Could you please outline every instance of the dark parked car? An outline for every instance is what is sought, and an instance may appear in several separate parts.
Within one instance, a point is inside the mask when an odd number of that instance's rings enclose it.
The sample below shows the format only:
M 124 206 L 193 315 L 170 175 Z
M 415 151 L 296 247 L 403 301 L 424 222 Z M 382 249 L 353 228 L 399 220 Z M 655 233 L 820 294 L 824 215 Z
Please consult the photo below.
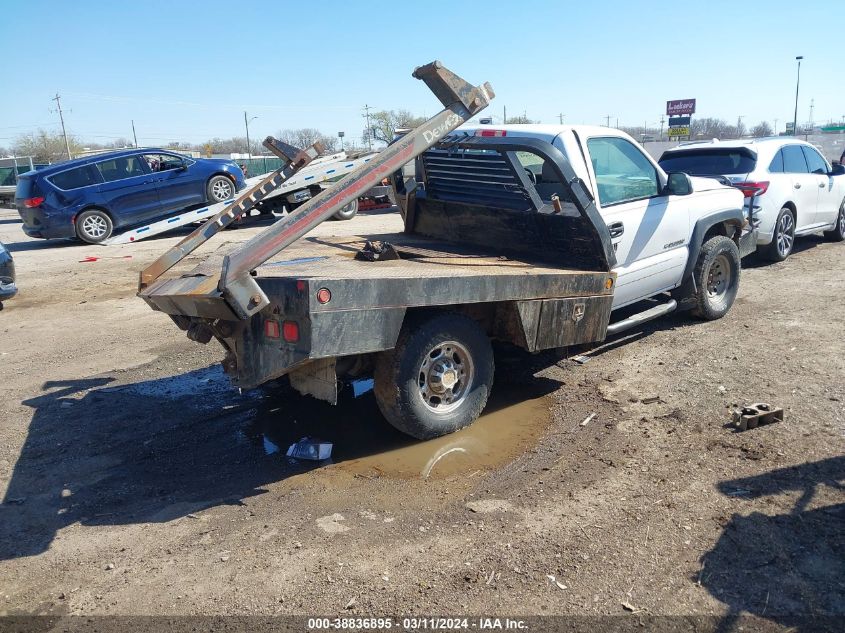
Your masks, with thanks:
M 243 173 L 233 161 L 219 159 L 195 159 L 159 149 L 134 149 L 106 153 L 69 161 L 19 175 L 16 193 L 16 207 L 23 221 L 24 232 L 31 237 L 48 238 L 76 237 L 88 243 L 96 243 L 107 239 L 115 229 L 122 229 L 156 220 L 169 213 L 195 204 L 214 203 L 228 199 L 245 184 Z
M 15 284 L 15 269 L 11 254 L 0 241 L 0 310 L 3 306 L 2 301 L 12 298 L 17 292 L 17 288 Z

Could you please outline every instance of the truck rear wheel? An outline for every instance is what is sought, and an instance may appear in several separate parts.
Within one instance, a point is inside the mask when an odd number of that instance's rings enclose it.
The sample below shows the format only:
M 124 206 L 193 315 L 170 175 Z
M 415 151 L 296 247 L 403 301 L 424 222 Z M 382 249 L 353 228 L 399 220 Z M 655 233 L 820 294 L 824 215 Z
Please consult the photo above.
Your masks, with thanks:
M 740 274 L 740 256 L 738 247 L 730 238 L 716 235 L 703 244 L 693 273 L 697 290 L 695 306 L 692 310 L 693 315 L 706 320 L 719 319 L 727 313 L 735 300 L 738 291 Z
M 414 319 L 404 325 L 395 349 L 379 354 L 375 371 L 375 394 L 378 405 L 388 422 L 401 431 L 418 439 L 428 439 L 451 433 L 471 424 L 478 418 L 486 404 L 493 381 L 494 369 L 493 353 L 489 339 L 474 321 L 462 315 L 447 313 L 423 319 Z

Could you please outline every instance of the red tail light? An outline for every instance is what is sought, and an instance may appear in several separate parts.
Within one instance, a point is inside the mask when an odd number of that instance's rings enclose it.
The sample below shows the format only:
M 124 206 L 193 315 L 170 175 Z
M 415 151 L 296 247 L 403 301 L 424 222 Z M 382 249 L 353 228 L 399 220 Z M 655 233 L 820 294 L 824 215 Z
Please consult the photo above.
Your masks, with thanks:
M 741 190 L 746 198 L 756 195 L 758 196 L 766 193 L 769 185 L 769 181 L 762 181 L 752 182 L 740 182 L 734 183 L 734 186 Z
M 33 197 L 35 198 L 24 199 L 24 205 L 28 208 L 34 208 L 40 206 L 44 202 L 45 198 L 43 197 Z
M 485 137 L 504 137 L 508 134 L 506 130 L 482 129 L 476 131 L 475 135 Z
M 282 331 L 283 337 L 286 342 L 293 343 L 297 342 L 299 339 L 299 331 L 297 322 L 293 321 L 283 321 Z

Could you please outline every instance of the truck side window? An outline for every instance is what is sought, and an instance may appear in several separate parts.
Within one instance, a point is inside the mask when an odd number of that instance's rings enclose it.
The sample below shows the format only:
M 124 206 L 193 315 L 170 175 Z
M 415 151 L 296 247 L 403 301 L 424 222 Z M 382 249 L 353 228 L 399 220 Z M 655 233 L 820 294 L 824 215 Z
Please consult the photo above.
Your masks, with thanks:
M 657 196 L 659 192 L 659 184 L 657 170 L 635 145 L 625 139 L 617 137 L 597 137 L 588 139 L 587 145 L 596 177 L 599 201 L 603 207 L 624 202 Z

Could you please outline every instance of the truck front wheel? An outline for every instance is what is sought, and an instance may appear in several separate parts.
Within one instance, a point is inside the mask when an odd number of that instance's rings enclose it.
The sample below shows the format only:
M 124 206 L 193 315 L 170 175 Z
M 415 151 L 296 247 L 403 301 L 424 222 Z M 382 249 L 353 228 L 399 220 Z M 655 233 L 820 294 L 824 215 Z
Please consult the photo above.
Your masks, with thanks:
M 693 273 L 697 290 L 695 306 L 692 311 L 693 315 L 706 320 L 719 319 L 727 313 L 735 300 L 738 291 L 740 274 L 740 256 L 738 247 L 730 238 L 723 236 L 714 236 L 702 245 Z
M 489 339 L 474 321 L 464 316 L 450 313 L 422 319 L 413 319 L 404 325 L 395 349 L 380 354 L 376 362 L 375 377 L 375 395 L 379 408 L 389 423 L 401 431 L 418 439 L 428 439 L 451 433 L 471 424 L 478 418 L 486 404 L 493 381 L 494 369 L 493 353 Z

